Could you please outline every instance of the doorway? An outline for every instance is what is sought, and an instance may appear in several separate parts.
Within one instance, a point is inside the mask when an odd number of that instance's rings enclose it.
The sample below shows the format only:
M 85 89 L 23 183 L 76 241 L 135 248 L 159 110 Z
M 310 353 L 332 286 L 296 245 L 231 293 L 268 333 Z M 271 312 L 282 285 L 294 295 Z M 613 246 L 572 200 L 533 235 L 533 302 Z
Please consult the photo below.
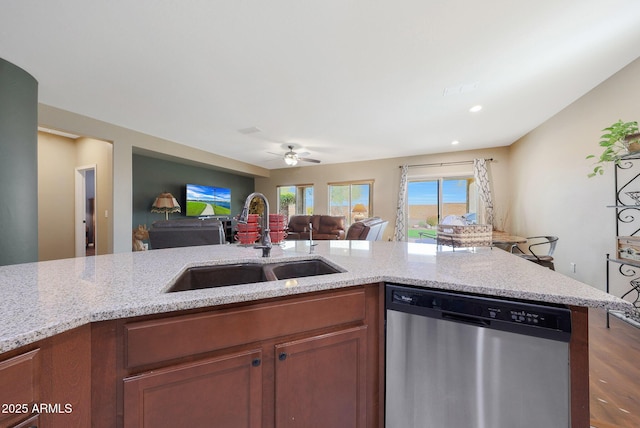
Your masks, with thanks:
M 81 167 L 77 167 L 75 175 L 75 257 L 81 257 L 95 255 L 97 246 L 96 213 L 96 165 Z

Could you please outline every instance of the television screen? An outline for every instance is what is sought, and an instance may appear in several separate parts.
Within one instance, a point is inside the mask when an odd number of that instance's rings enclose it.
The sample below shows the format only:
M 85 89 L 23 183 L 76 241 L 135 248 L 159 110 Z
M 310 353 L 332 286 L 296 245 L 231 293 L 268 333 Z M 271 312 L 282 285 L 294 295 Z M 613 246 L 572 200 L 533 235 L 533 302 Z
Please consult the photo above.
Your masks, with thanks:
M 221 215 L 228 216 L 231 212 L 230 206 L 231 202 L 231 189 L 218 187 L 193 184 L 186 184 L 186 216 L 208 216 Z

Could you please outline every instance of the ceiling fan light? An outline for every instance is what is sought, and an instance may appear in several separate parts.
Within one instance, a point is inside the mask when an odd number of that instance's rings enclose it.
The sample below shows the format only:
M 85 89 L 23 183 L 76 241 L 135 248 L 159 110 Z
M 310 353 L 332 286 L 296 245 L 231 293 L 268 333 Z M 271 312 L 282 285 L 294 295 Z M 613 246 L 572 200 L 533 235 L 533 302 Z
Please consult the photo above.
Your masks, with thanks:
M 288 153 L 284 155 L 284 160 L 287 165 L 292 166 L 296 165 L 298 163 L 298 159 L 296 155 L 292 153 Z

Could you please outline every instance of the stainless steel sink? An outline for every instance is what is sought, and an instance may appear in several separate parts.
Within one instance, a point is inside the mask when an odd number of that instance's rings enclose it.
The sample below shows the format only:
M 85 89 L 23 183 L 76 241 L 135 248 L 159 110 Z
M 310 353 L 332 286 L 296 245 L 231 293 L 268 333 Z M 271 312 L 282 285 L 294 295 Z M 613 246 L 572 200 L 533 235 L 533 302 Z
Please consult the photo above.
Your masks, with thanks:
M 344 272 L 343 270 L 335 267 L 319 259 L 310 259 L 266 264 L 250 263 L 243 263 L 224 265 L 201 266 L 189 268 L 184 271 L 166 292 L 173 292 L 236 285 L 314 276 Z
M 279 280 L 321 275 L 337 273 L 343 272 L 343 271 L 319 259 L 313 259 L 309 260 L 305 260 L 285 262 L 265 265 L 265 270 L 272 273 Z

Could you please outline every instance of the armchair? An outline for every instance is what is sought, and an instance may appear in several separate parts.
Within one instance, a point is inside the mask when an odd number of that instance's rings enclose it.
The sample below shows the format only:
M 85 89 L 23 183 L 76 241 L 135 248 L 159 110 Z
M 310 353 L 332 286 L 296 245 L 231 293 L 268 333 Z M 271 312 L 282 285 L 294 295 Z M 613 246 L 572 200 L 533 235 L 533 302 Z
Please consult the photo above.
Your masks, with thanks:
M 366 240 L 373 241 L 382 240 L 384 231 L 389 222 L 378 217 L 373 217 L 353 223 L 348 229 L 345 240 Z

